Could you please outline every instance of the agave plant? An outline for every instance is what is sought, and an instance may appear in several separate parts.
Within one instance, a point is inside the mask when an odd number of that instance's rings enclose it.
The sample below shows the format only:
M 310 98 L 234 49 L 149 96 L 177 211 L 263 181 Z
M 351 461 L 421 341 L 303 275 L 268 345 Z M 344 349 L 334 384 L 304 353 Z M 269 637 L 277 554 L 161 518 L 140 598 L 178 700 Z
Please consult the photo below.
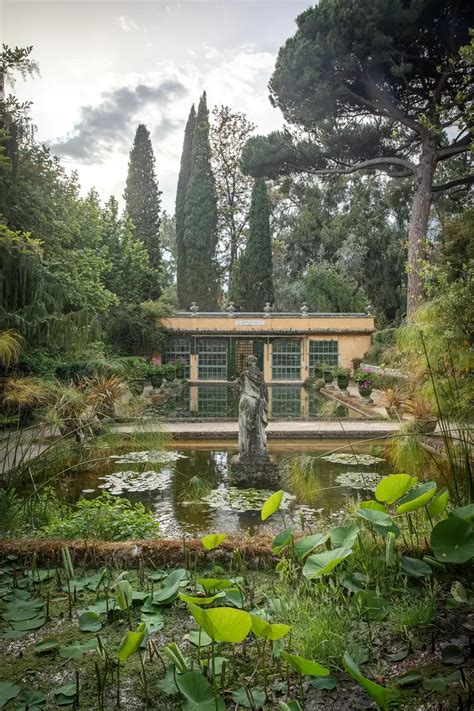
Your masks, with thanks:
M 117 403 L 128 394 L 128 386 L 125 380 L 118 375 L 107 375 L 99 374 L 91 378 L 85 378 L 83 382 L 83 387 L 87 404 L 92 408 L 92 412 L 100 419 L 114 416 Z

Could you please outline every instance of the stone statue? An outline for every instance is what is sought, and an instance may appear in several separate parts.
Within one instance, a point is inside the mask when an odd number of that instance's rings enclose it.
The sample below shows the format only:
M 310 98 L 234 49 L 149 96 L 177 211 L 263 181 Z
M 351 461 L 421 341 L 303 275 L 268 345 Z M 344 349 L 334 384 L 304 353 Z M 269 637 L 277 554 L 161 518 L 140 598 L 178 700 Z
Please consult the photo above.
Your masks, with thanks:
M 266 447 L 266 434 L 265 429 L 268 423 L 268 392 L 261 372 L 257 365 L 257 358 L 253 354 L 246 359 L 246 368 L 235 383 L 240 391 L 239 408 L 239 457 L 241 462 L 258 459 L 260 460 L 268 458 Z

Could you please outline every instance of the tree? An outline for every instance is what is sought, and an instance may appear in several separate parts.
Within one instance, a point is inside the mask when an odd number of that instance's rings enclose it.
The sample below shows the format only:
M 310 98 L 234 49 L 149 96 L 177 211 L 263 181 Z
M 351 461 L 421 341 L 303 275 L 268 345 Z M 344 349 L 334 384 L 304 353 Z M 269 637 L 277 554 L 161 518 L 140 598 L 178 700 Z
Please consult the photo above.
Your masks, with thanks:
M 178 179 L 175 208 L 176 232 L 176 253 L 177 275 L 177 290 L 178 302 L 181 307 L 185 309 L 186 293 L 186 251 L 184 247 L 185 233 L 185 200 L 191 169 L 193 139 L 196 123 L 196 114 L 194 105 L 192 105 L 185 129 L 184 139 L 181 160 L 180 171 Z
M 243 234 L 248 222 L 253 179 L 243 173 L 241 166 L 242 149 L 255 127 L 244 114 L 239 112 L 233 113 L 229 107 L 221 106 L 214 109 L 210 136 L 212 157 L 212 164 L 216 186 L 219 240 L 225 269 L 230 281 L 233 268 L 243 241 Z
M 272 256 L 272 248 L 270 228 L 270 213 L 269 202 L 266 184 L 264 178 L 260 178 L 255 181 L 253 188 L 249 219 L 249 234 L 240 269 L 241 292 L 240 307 L 247 311 L 262 311 L 267 301 L 273 303 Z
M 202 310 L 212 311 L 217 308 L 219 288 L 216 254 L 217 240 L 217 210 L 214 178 L 211 166 L 211 153 L 209 139 L 209 118 L 205 92 L 201 98 L 198 109 L 191 156 L 191 168 L 185 196 L 185 215 L 184 248 L 186 263 L 183 283 L 183 306 L 188 309 L 192 301 L 196 301 Z
M 420 265 L 424 255 L 432 194 L 473 181 L 474 175 L 467 174 L 447 183 L 435 184 L 436 169 L 442 162 L 468 151 L 470 142 L 469 127 L 464 121 L 472 92 L 472 66 L 459 50 L 468 42 L 468 27 L 474 20 L 472 4 L 465 0 L 378 0 L 323 0 L 299 16 L 297 33 L 281 48 L 270 86 L 272 103 L 281 109 L 286 119 L 300 130 L 307 130 L 307 137 L 297 142 L 288 130 L 250 139 L 244 151 L 244 161 L 250 174 L 273 176 L 293 171 L 317 174 L 349 174 L 359 171 L 383 171 L 393 177 L 411 178 L 413 191 L 408 234 L 408 314 L 412 315 L 423 295 Z
M 349 276 L 333 265 L 324 262 L 311 266 L 303 279 L 305 299 L 311 311 L 330 313 L 365 312 L 367 299 L 354 278 Z
M 155 172 L 155 159 L 149 131 L 144 124 L 139 124 L 137 128 L 132 149 L 131 149 L 124 197 L 127 211 L 136 229 L 136 237 L 142 241 L 148 253 L 151 267 L 158 272 L 161 266 L 160 223 L 161 194 L 159 190 Z M 162 289 L 157 278 L 149 283 L 149 298 L 158 298 Z

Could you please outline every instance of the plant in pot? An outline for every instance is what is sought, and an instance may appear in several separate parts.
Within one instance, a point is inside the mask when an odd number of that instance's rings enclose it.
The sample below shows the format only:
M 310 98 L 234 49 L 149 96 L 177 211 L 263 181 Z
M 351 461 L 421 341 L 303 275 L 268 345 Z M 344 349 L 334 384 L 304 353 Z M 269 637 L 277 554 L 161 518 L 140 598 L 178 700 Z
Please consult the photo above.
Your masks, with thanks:
M 133 364 L 131 364 L 128 381 L 129 387 L 132 393 L 136 395 L 141 395 L 143 391 L 146 381 L 149 376 L 148 370 L 149 366 L 145 359 L 139 358 L 138 357 L 133 360 Z
M 169 362 L 163 366 L 164 375 L 167 381 L 170 382 L 174 381 L 176 377 L 176 366 L 174 362 Z
M 314 378 L 317 380 L 324 378 L 323 377 L 324 365 L 324 364 L 318 361 L 314 364 L 313 369 Z
M 373 389 L 373 382 L 371 374 L 365 372 L 359 369 L 355 372 L 355 377 L 358 387 L 359 394 L 362 398 L 367 404 L 372 404 L 371 394 Z
M 328 385 L 332 383 L 334 378 L 334 374 L 332 366 L 324 365 L 323 370 L 323 376 L 324 382 Z
M 342 368 L 338 368 L 335 370 L 335 374 L 338 387 L 342 392 L 347 394 L 347 390 L 350 378 L 350 373 L 349 369 Z
M 413 416 L 415 424 L 415 430 L 420 434 L 424 434 L 425 435 L 433 433 L 436 427 L 438 419 L 430 403 L 419 393 L 415 393 L 403 400 L 404 409 Z
M 401 419 L 400 413 L 405 397 L 400 388 L 395 384 L 392 388 L 382 388 L 386 403 L 386 408 L 388 416 L 393 419 Z
M 184 379 L 185 375 L 185 368 L 186 364 L 184 360 L 185 359 L 180 358 L 175 361 L 176 371 L 176 377 L 181 380 Z
M 160 388 L 163 382 L 164 374 L 162 365 L 154 365 L 152 362 L 149 367 L 148 375 L 151 383 L 152 387 L 156 389 Z

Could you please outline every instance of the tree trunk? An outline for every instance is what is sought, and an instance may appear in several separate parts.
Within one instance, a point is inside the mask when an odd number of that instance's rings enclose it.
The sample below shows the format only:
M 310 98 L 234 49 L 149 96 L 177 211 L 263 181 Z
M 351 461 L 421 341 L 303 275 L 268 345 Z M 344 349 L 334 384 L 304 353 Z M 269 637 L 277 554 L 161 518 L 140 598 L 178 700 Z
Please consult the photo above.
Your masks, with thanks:
M 408 276 L 407 299 L 407 317 L 410 322 L 414 313 L 421 303 L 423 298 L 423 286 L 420 272 L 422 260 L 425 258 L 428 223 L 431 205 L 431 192 L 436 164 L 436 146 L 434 137 L 427 136 L 423 142 L 421 156 L 415 175 L 413 200 L 408 231 Z

